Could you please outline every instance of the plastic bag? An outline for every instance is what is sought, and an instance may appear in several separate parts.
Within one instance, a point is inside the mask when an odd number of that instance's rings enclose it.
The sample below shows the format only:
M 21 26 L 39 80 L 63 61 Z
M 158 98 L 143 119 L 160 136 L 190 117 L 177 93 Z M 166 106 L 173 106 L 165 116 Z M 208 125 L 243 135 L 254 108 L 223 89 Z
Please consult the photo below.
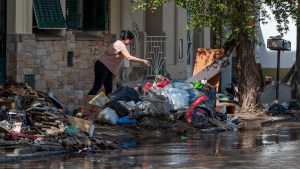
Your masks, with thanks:
M 189 102 L 190 96 L 188 92 L 184 90 L 176 88 L 171 88 L 167 89 L 167 94 L 170 100 L 171 100 L 174 107 L 174 110 L 187 109 L 189 106 Z
M 151 104 L 150 105 L 149 112 L 153 115 L 169 114 L 171 109 L 172 109 L 172 105 L 171 105 L 169 100 L 168 97 L 162 96 L 163 95 L 159 95 L 157 96 L 150 96 L 148 99 L 148 100 Z
M 192 89 L 194 88 L 193 84 L 186 82 L 174 82 L 173 84 L 174 88 L 183 89 L 183 90 Z
M 129 118 L 128 116 L 124 116 L 124 117 L 118 119 L 117 123 L 120 124 L 133 124 L 137 123 L 137 120 L 133 118 Z
M 153 85 L 149 82 L 147 82 L 144 86 L 143 90 L 145 91 L 143 92 L 148 92 L 148 89 Z
M 118 89 L 114 92 L 108 95 L 108 97 L 110 100 L 119 101 L 123 101 L 127 102 L 132 101 L 137 102 L 139 99 L 139 95 L 135 89 L 134 91 L 134 89 L 127 86 L 123 86 L 125 87 L 122 87 Z
M 198 96 L 201 94 L 197 89 L 187 89 L 189 90 L 185 90 L 189 93 L 190 97 L 189 95 L 190 101 L 190 103 L 194 101 L 197 97 Z
M 146 114 L 138 108 L 137 108 L 132 112 L 132 116 L 136 119 L 140 119 L 146 116 Z
M 128 108 L 126 107 L 121 103 L 117 101 L 113 101 L 113 100 L 111 101 L 105 105 L 104 106 L 103 108 L 107 108 L 108 107 L 116 111 L 116 112 L 119 117 L 128 116 L 130 112 Z
M 209 112 L 207 112 L 207 110 L 203 108 L 197 106 L 193 109 L 192 113 L 192 117 L 191 122 L 192 126 L 196 127 L 197 128 L 205 128 L 207 126 L 208 122 L 208 116 Z
M 64 129 L 64 132 L 70 134 L 75 134 L 81 132 L 75 127 L 77 126 L 72 125 L 68 125 L 70 126 L 66 126 Z
M 145 101 L 140 101 L 135 105 L 141 110 L 145 110 L 149 108 L 151 104 L 149 101 L 143 100 Z
M 119 118 L 115 110 L 112 109 L 108 107 L 107 107 L 101 111 L 97 117 L 97 122 L 107 124 L 115 125 L 117 122 Z
M 164 77 L 161 81 L 156 84 L 155 87 L 159 88 L 163 88 L 168 85 L 170 84 L 170 82 L 168 78 Z

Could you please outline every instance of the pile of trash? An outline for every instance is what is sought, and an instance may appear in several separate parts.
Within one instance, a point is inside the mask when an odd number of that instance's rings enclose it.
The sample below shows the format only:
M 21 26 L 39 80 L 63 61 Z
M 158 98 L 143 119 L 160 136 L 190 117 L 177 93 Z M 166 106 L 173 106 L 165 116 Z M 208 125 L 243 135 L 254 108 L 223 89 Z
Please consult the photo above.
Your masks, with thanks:
M 56 151 L 60 150 L 86 152 L 96 152 L 105 149 L 113 149 L 122 147 L 116 141 L 112 141 L 107 138 L 95 136 L 94 131 L 96 127 L 98 134 L 108 129 L 104 126 L 116 126 L 133 127 L 144 127 L 150 129 L 155 125 L 162 128 L 166 128 L 170 124 L 176 124 L 180 121 L 188 126 L 198 129 L 216 128 L 223 130 L 237 130 L 241 122 L 234 114 L 230 115 L 227 110 L 228 105 L 223 105 L 219 103 L 224 102 L 225 95 L 216 94 L 216 88 L 210 85 L 205 81 L 186 82 L 171 80 L 168 78 L 160 75 L 155 78 L 154 82 L 148 82 L 143 85 L 137 85 L 134 87 L 123 86 L 107 96 L 102 92 L 88 100 L 88 110 L 80 108 L 70 112 L 58 98 L 57 99 L 49 89 L 47 93 L 35 91 L 25 83 L 9 82 L 2 83 L 0 86 L 0 142 L 1 148 L 8 152 L 17 154 L 28 153 L 32 153 L 42 151 Z M 100 124 L 97 129 L 95 124 Z M 228 104 L 228 100 L 225 99 L 226 104 Z
M 72 151 L 76 151 L 84 149 L 93 150 L 99 150 L 99 147 L 103 147 L 103 141 L 92 138 L 93 128 L 90 128 L 90 133 L 83 130 L 79 130 L 80 128 L 79 124 L 81 119 L 68 115 L 67 109 L 60 102 L 50 91 L 48 93 L 36 92 L 25 83 L 9 82 L 5 82 L 0 85 L 0 143 L 1 149 L 5 152 L 18 154 L 25 153 L 32 153 L 42 151 L 56 151 L 61 150 Z M 89 125 L 93 127 L 93 123 Z
M 147 117 L 163 119 L 174 122 L 179 119 L 193 127 L 203 129 L 210 127 L 215 127 L 226 130 L 237 130 L 238 126 L 241 122 L 236 116 L 227 114 L 226 110 L 226 106 L 220 106 L 216 105 L 216 102 L 220 102 L 224 97 L 217 97 L 216 88 L 205 81 L 186 82 L 171 80 L 163 76 L 157 75 L 153 83 L 148 82 L 143 85 L 139 84 L 132 88 L 127 86 L 122 87 L 107 96 L 102 92 L 89 101 L 89 105 L 98 107 L 99 108 L 95 116 L 95 122 L 102 124 L 117 125 L 121 125 L 140 124 L 144 117 Z M 175 120 L 173 114 L 178 114 Z M 83 116 L 81 111 L 78 116 Z
M 271 77 L 268 77 L 269 84 L 264 87 L 262 92 L 258 93 L 260 104 L 264 110 L 266 115 L 271 116 L 279 116 L 292 113 L 299 112 L 300 108 L 300 104 L 299 100 L 295 99 L 293 99 L 292 94 L 292 86 L 289 84 L 285 83 L 281 83 L 277 84 L 276 82 L 272 81 Z

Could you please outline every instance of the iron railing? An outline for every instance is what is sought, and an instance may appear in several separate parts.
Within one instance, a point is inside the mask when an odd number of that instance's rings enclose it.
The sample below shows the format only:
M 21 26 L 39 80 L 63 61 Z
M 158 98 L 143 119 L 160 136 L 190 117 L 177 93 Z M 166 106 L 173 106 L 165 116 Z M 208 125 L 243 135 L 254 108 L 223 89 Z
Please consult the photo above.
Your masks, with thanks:
M 148 68 L 147 75 L 148 78 L 152 78 L 156 76 L 157 75 L 163 75 L 165 74 L 166 66 L 166 36 L 147 36 L 146 39 L 146 56 L 147 60 L 151 63 L 151 67 Z

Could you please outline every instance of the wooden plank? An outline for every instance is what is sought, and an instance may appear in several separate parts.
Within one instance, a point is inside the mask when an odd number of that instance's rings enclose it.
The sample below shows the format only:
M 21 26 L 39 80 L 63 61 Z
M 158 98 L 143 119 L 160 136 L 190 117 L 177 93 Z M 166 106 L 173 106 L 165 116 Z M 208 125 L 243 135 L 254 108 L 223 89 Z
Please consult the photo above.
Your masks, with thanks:
M 222 122 L 217 119 L 213 117 L 214 118 L 209 117 L 208 119 L 210 123 L 211 123 L 217 126 L 217 127 L 224 128 L 228 130 L 232 130 L 232 128 L 224 123 L 225 122 Z
M 40 128 L 49 128 L 52 126 L 50 125 L 46 125 L 42 123 L 35 122 L 34 125 L 35 127 Z
M 237 106 L 235 104 L 226 102 L 216 102 L 216 106 Z
M 218 73 L 218 74 L 207 81 L 209 85 L 210 84 L 212 87 L 213 85 L 216 89 L 216 92 L 218 92 L 219 86 L 220 85 L 221 73 Z
M 32 146 L 34 147 L 26 147 L 18 148 L 14 149 L 14 154 L 20 155 L 23 154 L 28 154 L 37 152 L 38 150 L 36 146 Z
M 15 108 L 16 106 L 15 102 L 13 101 L 1 101 L 0 103 L 0 107 L 4 107 L 3 106 L 10 108 Z
M 217 102 L 216 104 L 217 108 L 219 106 L 225 106 L 226 108 L 226 113 L 229 114 L 235 114 L 236 113 L 235 110 L 237 105 L 233 104 L 234 103 L 221 102 Z
M 211 64 L 216 60 L 220 59 L 224 54 L 224 49 L 216 49 L 198 48 L 196 57 L 194 67 L 193 75 L 194 75 L 201 71 Z
M 204 69 L 199 72 L 190 78 L 185 81 L 188 82 L 198 81 L 202 79 L 206 79 L 208 80 L 212 78 L 222 71 L 225 67 L 229 65 L 230 63 L 227 58 L 228 57 L 224 57 L 223 59 L 217 60 L 210 65 L 208 66 Z
M 57 126 L 58 126 L 58 123 L 54 122 L 50 122 L 44 121 L 42 123 L 46 125 Z
M 38 149 L 49 151 L 54 151 L 63 150 L 66 148 L 64 146 L 60 145 L 53 145 L 43 144 L 37 147 L 40 148 Z
M 59 119 L 60 117 L 53 113 L 46 111 L 42 113 L 52 116 L 52 118 L 54 118 Z M 50 118 L 50 117 L 49 116 L 49 118 Z
M 295 69 L 295 62 L 289 71 L 281 81 L 281 83 L 287 83 L 289 81 L 293 74 Z
M 0 132 L 2 132 L 7 133 L 11 131 L 11 129 L 9 128 L 3 127 L 5 126 L 0 126 Z

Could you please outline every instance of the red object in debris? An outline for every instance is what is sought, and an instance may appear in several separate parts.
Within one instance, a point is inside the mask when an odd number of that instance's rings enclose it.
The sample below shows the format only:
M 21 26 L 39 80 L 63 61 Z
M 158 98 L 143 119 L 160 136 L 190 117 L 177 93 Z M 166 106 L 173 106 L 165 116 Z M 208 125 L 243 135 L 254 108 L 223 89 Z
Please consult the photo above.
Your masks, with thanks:
M 10 132 L 6 134 L 6 139 L 9 140 L 15 140 L 17 136 L 18 137 L 26 138 L 30 139 L 34 139 L 34 140 L 38 138 L 38 137 L 33 135 L 20 133 L 14 132 Z
M 144 91 L 147 92 L 148 90 L 152 85 L 150 82 L 147 82 L 144 87 Z
M 156 84 L 156 87 L 160 88 L 164 88 L 166 86 L 170 84 L 169 79 L 165 77 L 164 77 L 162 81 Z
M 191 104 L 186 113 L 186 115 L 188 123 L 190 123 L 192 119 L 193 109 L 197 106 L 202 102 L 208 100 L 208 97 L 204 94 L 200 94 L 202 95 L 198 96 L 196 100 Z

